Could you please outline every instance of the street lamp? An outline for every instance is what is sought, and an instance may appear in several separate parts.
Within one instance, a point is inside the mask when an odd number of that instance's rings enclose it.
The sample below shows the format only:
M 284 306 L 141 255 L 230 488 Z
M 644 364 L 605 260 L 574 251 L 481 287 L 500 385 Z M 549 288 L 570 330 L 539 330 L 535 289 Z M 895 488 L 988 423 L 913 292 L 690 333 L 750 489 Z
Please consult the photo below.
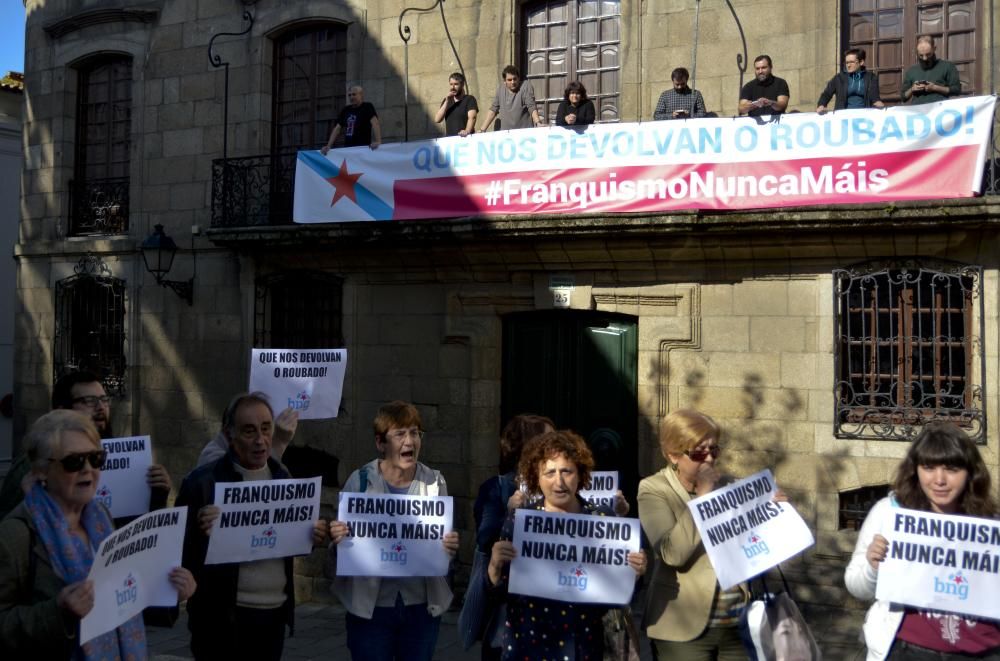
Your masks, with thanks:
M 164 233 L 163 225 L 155 224 L 153 233 L 142 242 L 141 247 L 143 257 L 147 271 L 153 275 L 158 285 L 168 288 L 173 291 L 190 305 L 193 305 L 193 277 L 186 281 L 177 281 L 164 279 L 166 275 L 170 270 L 176 253 L 178 249 L 173 239 Z

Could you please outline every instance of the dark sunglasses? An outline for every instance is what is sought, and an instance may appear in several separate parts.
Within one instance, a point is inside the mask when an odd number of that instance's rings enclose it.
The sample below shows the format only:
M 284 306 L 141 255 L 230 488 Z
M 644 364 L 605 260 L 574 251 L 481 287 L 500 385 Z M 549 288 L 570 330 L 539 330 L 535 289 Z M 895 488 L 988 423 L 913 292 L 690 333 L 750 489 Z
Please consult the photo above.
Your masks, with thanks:
M 704 450 L 689 450 L 684 452 L 692 461 L 699 462 L 705 461 L 710 454 L 714 458 L 718 458 L 722 450 L 721 446 L 716 445 Z
M 92 468 L 100 470 L 104 465 L 107 455 L 106 450 L 100 450 L 91 452 L 70 454 L 60 459 L 50 459 L 49 462 L 59 462 L 67 473 L 73 473 L 78 472 L 83 469 L 85 463 L 88 462 Z

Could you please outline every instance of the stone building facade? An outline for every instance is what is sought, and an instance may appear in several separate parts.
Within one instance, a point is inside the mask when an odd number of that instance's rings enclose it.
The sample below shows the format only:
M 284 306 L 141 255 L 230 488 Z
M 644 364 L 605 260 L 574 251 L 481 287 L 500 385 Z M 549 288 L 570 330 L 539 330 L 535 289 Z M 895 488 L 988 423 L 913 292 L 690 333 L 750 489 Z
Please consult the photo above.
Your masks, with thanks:
M 151 434 L 158 458 L 179 482 L 215 430 L 230 396 L 246 387 L 251 346 L 346 346 L 349 357 L 341 416 L 301 425 L 298 441 L 337 455 L 342 479 L 374 454 L 370 423 L 378 404 L 397 397 L 421 407 L 428 432 L 424 461 L 442 470 L 458 500 L 457 527 L 468 532 L 476 486 L 496 470 L 496 438 L 507 416 L 529 408 L 573 427 L 609 452 L 627 487 L 663 466 L 656 439 L 658 420 L 671 409 L 694 405 L 720 420 L 726 431 L 724 465 L 738 475 L 769 466 L 817 533 L 817 546 L 796 563 L 804 600 L 841 604 L 840 576 L 857 518 L 886 484 L 916 423 L 933 414 L 961 420 L 982 442 L 990 466 L 998 468 L 998 198 L 735 213 L 684 212 L 660 215 L 470 218 L 458 221 L 294 226 L 288 222 L 290 163 L 297 148 L 319 148 L 352 82 L 379 108 L 384 142 L 439 136 L 431 117 L 446 92 L 447 74 L 462 67 L 482 108 L 490 101 L 502 68 L 511 61 L 533 79 L 546 115 L 553 115 L 570 67 L 599 100 L 604 121 L 647 121 L 674 65 L 695 70 L 694 84 L 721 117 L 735 114 L 741 74 L 735 65 L 740 30 L 724 3 L 670 1 L 446 2 L 442 12 L 406 12 L 399 1 L 27 0 L 24 170 L 17 258 L 16 434 L 48 408 L 49 393 L 57 372 L 82 367 L 97 369 L 116 396 L 115 423 L 120 432 Z M 840 50 L 863 39 L 879 62 L 889 97 L 909 64 L 917 25 L 940 33 L 959 61 L 966 93 L 990 93 L 998 51 L 985 39 L 994 9 L 982 0 L 940 3 L 930 14 L 910 0 L 897 13 L 866 10 L 864 1 L 735 2 L 752 58 L 764 51 L 790 84 L 792 108 L 810 112 L 827 78 L 836 72 Z M 850 325 L 851 285 L 873 274 L 894 299 L 870 314 L 894 319 L 957 314 L 948 369 L 915 368 L 921 347 Z M 167 280 L 194 280 L 191 305 L 148 274 L 139 249 L 160 224 L 180 248 Z M 880 384 L 893 411 L 873 424 L 853 424 L 860 401 L 837 402 L 847 385 Z M 895 363 L 852 375 L 845 362 L 851 348 L 867 342 L 880 360 L 904 364 L 906 378 L 950 392 L 948 402 L 912 392 Z M 935 276 L 950 282 L 957 298 L 935 300 L 927 312 L 900 291 L 931 291 Z

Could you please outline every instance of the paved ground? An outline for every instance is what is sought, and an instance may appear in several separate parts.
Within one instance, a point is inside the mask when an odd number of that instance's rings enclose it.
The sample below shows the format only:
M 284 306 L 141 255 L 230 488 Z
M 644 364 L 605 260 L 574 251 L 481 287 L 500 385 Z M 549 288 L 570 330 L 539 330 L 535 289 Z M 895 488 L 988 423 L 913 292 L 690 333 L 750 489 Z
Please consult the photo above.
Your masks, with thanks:
M 284 661 L 304 661 L 312 659 L 327 661 L 346 661 L 349 657 L 344 629 L 344 609 L 338 604 L 305 603 L 296 608 L 296 635 L 286 641 Z M 860 661 L 864 659 L 863 646 L 857 641 L 863 616 L 860 612 L 830 609 L 814 612 L 806 609 L 805 614 L 824 653 L 824 661 Z M 147 631 L 150 649 L 150 658 L 154 661 L 175 661 L 192 658 L 188 646 L 189 637 L 186 625 L 186 615 L 182 610 L 181 618 L 173 629 L 149 627 Z M 467 651 L 463 651 L 456 627 L 458 611 L 445 613 L 434 661 L 476 661 L 480 658 L 478 645 Z M 648 642 L 644 639 L 642 647 L 642 661 L 651 661 Z

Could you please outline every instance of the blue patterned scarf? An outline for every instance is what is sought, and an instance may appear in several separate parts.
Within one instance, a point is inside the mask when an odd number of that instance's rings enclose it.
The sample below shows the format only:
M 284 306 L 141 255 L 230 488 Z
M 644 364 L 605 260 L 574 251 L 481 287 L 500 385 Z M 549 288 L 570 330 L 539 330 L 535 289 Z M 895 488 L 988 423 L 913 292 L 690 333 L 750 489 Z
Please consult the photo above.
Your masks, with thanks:
M 70 533 L 68 523 L 61 510 L 41 484 L 35 483 L 24 501 L 56 575 L 68 584 L 85 580 L 89 573 L 97 547 L 113 530 L 113 524 L 107 511 L 93 500 L 85 506 L 81 514 L 80 522 L 90 541 L 90 546 L 79 537 Z M 139 661 L 147 658 L 147 652 L 144 627 L 140 613 L 113 630 L 95 638 L 75 650 L 72 658 L 76 661 Z

